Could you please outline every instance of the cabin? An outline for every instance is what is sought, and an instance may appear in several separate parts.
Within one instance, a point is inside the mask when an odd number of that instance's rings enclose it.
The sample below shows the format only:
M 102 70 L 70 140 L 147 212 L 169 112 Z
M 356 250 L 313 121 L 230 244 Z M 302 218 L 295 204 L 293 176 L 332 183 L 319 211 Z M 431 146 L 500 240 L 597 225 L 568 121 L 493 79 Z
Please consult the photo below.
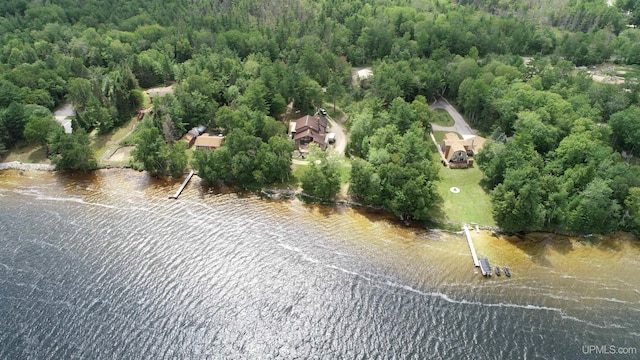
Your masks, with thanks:
M 449 167 L 456 168 L 464 168 L 473 166 L 473 159 L 469 159 L 469 156 L 475 156 L 480 149 L 484 146 L 486 139 L 478 136 L 474 136 L 466 139 L 459 139 L 457 133 L 446 133 L 440 145 L 440 148 L 445 158 L 448 162 Z
M 196 150 L 214 150 L 222 146 L 225 136 L 204 134 L 199 136 L 195 140 L 194 145 Z
M 191 132 L 187 132 L 181 139 L 181 140 L 186 142 L 189 149 L 195 143 L 197 136 L 194 136 Z
M 197 127 L 194 127 L 185 134 L 181 139 L 187 143 L 187 147 L 189 148 L 195 144 L 196 140 L 199 136 L 200 136 L 206 131 L 207 127 L 203 125 L 201 125 Z
M 307 115 L 296 120 L 295 125 L 295 130 L 291 131 L 292 137 L 298 149 L 305 147 L 312 142 L 317 144 L 322 150 L 326 150 L 326 144 L 325 140 L 327 132 L 327 121 L 326 117 L 318 115 Z

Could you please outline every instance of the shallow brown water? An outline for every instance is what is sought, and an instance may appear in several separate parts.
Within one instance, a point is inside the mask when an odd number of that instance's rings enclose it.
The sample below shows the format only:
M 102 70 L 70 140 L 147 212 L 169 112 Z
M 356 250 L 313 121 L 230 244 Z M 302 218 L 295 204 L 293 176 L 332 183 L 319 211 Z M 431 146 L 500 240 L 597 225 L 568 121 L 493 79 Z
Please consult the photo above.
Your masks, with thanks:
M 581 239 L 536 233 L 523 238 L 497 237 L 486 231 L 472 232 L 477 251 L 496 265 L 510 267 L 514 277 L 482 278 L 473 264 L 463 235 L 404 226 L 384 214 L 345 207 L 324 207 L 293 200 L 274 201 L 244 194 L 204 189 L 195 179 L 177 201 L 167 199 L 180 186 L 180 181 L 151 179 L 144 173 L 127 170 L 103 170 L 88 174 L 0 171 L 0 319 L 0 358 L 234 358 L 548 358 L 599 358 L 603 354 L 583 353 L 586 345 L 639 346 L 640 336 L 640 277 L 635 274 L 640 264 L 640 243 L 627 235 Z

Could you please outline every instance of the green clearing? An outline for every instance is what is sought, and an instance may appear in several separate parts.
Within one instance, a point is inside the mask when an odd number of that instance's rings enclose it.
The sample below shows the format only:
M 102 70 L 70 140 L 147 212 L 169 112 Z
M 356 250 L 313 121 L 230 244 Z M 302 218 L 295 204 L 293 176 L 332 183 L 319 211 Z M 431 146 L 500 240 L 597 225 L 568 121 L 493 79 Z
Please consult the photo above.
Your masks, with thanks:
M 441 126 L 452 126 L 456 123 L 455 122 L 452 117 L 448 114 L 448 112 L 442 109 L 436 109 L 434 110 L 433 111 L 434 117 L 432 123 Z
M 492 216 L 492 206 L 489 194 L 479 185 L 483 175 L 481 171 L 478 167 L 474 167 L 465 169 L 452 169 L 441 166 L 440 171 L 441 179 L 437 186 L 439 195 L 444 199 L 441 211 L 444 217 L 443 221 L 447 223 L 475 223 L 486 226 L 496 226 Z M 451 193 L 450 187 L 457 187 L 461 191 L 458 193 Z
M 433 131 L 433 134 L 438 144 L 440 144 L 445 135 L 446 134 L 450 132 L 448 131 Z M 463 139 L 461 135 L 456 133 L 457 134 L 459 139 Z
M 46 147 L 35 144 L 22 144 L 18 146 L 11 149 L 3 159 L 0 156 L 0 161 L 7 162 L 19 161 L 25 163 L 35 163 L 50 164 L 50 160 L 46 157 Z
M 615 75 L 624 78 L 628 81 L 629 80 L 636 79 L 640 78 L 640 67 L 638 66 L 629 65 L 627 66 L 621 66 L 617 67 L 615 73 L 614 73 L 610 75 Z
M 100 135 L 96 134 L 93 138 L 92 146 L 97 159 L 100 159 L 106 152 L 113 152 L 120 146 L 122 141 L 130 135 L 133 131 L 138 122 L 136 117 L 133 117 L 125 124 L 118 128 L 114 129 L 114 131 L 108 134 Z
M 341 158 L 339 159 L 334 159 L 337 166 L 338 171 L 340 175 L 340 181 L 343 186 L 348 183 L 350 179 L 351 169 L 352 165 L 350 160 L 345 158 Z M 294 164 L 292 166 L 292 179 L 285 185 L 299 185 L 299 180 L 309 167 L 309 165 Z M 313 161 L 308 159 L 307 157 L 306 161 Z

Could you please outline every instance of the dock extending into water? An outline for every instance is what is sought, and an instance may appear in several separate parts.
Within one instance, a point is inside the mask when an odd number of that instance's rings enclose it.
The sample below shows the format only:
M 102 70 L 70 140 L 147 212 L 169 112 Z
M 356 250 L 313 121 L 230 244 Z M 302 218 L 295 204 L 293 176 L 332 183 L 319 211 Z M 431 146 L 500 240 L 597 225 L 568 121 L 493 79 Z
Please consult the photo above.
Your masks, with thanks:
M 479 267 L 480 263 L 474 246 L 468 226 L 464 223 L 463 227 L 472 256 L 474 265 L 475 267 Z
M 492 269 L 489 262 L 488 258 L 478 258 L 478 256 L 474 246 L 469 228 L 465 223 L 463 227 L 465 234 L 471 253 L 473 261 L 475 267 L 480 267 L 483 276 L 487 276 L 488 277 L 492 276 Z M 477 227 L 476 230 L 477 232 Z
M 178 198 L 193 176 L 194 174 L 194 170 L 191 170 L 190 172 L 180 187 L 173 196 L 169 196 L 170 199 L 178 199 Z

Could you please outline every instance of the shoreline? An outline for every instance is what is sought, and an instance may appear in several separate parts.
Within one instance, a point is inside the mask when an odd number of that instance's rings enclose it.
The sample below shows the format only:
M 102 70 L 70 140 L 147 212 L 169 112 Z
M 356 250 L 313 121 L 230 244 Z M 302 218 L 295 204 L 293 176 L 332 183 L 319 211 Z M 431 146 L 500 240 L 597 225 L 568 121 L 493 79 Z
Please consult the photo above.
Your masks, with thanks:
M 33 171 L 56 171 L 56 166 L 52 164 L 32 163 L 23 163 L 20 161 L 13 161 L 11 162 L 0 162 L 0 171 L 7 170 Z
M 56 166 L 52 164 L 32 163 L 24 163 L 20 161 L 13 161 L 11 162 L 0 162 L 0 171 L 8 170 L 31 171 L 44 171 L 49 172 L 62 171 L 57 169 L 56 170 Z M 95 169 L 90 171 L 105 169 L 119 168 L 122 169 L 133 169 L 132 165 L 116 165 L 109 164 L 105 165 L 100 165 Z
M 383 209 L 365 205 L 346 199 L 330 201 L 305 201 L 305 199 L 314 199 L 314 197 L 310 196 L 299 190 L 270 188 L 250 189 L 244 189 L 236 188 L 236 190 L 244 191 L 248 191 L 255 194 L 260 197 L 272 200 L 289 200 L 296 198 L 302 201 L 310 204 L 314 203 L 320 205 L 333 207 L 344 206 L 354 208 L 364 208 L 374 211 L 385 212 L 391 214 Z M 53 164 L 29 163 L 23 163 L 19 161 L 11 162 L 0 162 L 0 172 L 7 170 L 25 171 L 48 172 L 54 172 L 58 171 Z M 599 235 L 606 236 L 605 234 L 571 234 L 558 231 L 542 230 L 523 233 L 517 233 L 506 232 L 502 229 L 498 227 L 477 224 L 479 229 L 492 232 L 496 235 L 501 235 L 522 237 L 528 234 L 541 233 L 548 233 L 561 236 L 588 238 Z M 407 222 L 397 218 L 397 223 L 406 226 L 423 228 L 429 230 L 434 230 L 452 233 L 461 233 L 463 230 L 456 230 L 457 227 L 462 227 L 463 223 L 445 223 L 430 221 L 421 224 L 417 222 Z M 118 169 L 131 169 L 132 171 L 141 172 L 128 165 L 103 165 L 95 169 L 88 172 L 99 170 Z M 195 177 L 199 177 L 195 173 Z
M 354 208 L 365 208 L 374 211 L 384 212 L 393 215 L 381 208 L 361 204 L 350 199 L 342 199 L 330 201 L 320 201 L 314 197 L 307 194 L 302 191 L 283 188 L 264 187 L 257 189 L 235 188 L 236 190 L 252 192 L 258 196 L 274 200 L 289 200 L 296 198 L 309 204 L 313 203 L 325 206 L 334 207 L 344 206 Z M 462 230 L 462 223 L 445 223 L 434 221 L 417 222 L 413 221 L 406 222 L 401 219 L 396 219 L 398 224 L 402 224 L 404 226 L 417 227 L 430 230 L 434 230 L 457 233 Z M 17 160 L 12 162 L 0 162 L 0 172 L 5 170 L 57 172 L 63 170 L 57 170 L 53 164 L 30 163 L 24 163 Z M 107 165 L 99 165 L 96 169 L 87 171 L 87 173 L 98 170 L 119 169 L 130 169 L 134 171 L 139 172 L 130 165 Z M 484 225 L 479 225 L 479 229 L 491 231 L 501 232 L 500 228 Z M 199 177 L 195 173 L 195 177 Z

